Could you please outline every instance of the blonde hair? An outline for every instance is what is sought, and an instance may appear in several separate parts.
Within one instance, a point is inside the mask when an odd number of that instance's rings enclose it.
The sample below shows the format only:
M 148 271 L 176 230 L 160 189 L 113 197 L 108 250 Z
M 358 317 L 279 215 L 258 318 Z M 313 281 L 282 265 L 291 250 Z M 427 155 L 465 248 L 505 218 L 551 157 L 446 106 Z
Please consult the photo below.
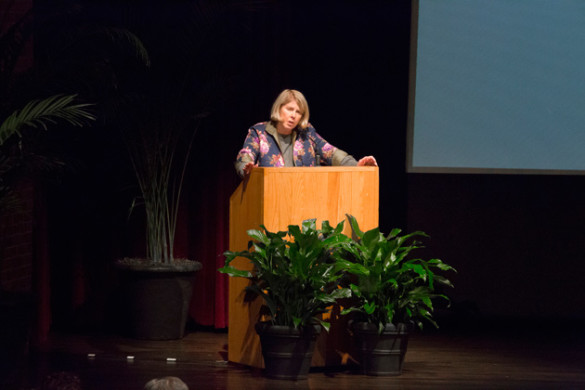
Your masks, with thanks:
M 298 105 L 302 113 L 302 115 L 298 125 L 301 129 L 305 129 L 309 124 L 309 109 L 308 104 L 306 99 L 302 93 L 296 90 L 290 89 L 284 89 L 278 96 L 274 102 L 272 107 L 271 114 L 271 120 L 275 122 L 281 122 L 280 113 L 280 108 L 290 102 L 294 100 Z

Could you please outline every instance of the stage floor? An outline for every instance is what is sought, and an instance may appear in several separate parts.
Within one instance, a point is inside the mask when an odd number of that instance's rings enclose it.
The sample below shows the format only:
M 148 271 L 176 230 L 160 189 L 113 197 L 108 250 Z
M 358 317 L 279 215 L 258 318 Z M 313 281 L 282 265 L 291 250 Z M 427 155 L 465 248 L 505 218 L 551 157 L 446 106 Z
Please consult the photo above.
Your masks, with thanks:
M 20 389 L 39 389 L 42 378 L 50 372 L 70 371 L 80 375 L 83 390 L 141 389 L 150 378 L 165 376 L 178 376 L 186 382 L 190 389 L 268 389 L 416 389 L 585 389 L 585 329 L 579 326 L 567 327 L 561 323 L 531 329 L 520 325 L 479 330 L 446 330 L 418 332 L 411 336 L 402 375 L 395 377 L 369 377 L 361 375 L 353 368 L 312 369 L 307 380 L 294 382 L 263 378 L 261 370 L 234 365 L 226 362 L 227 332 L 201 331 L 189 332 L 184 339 L 173 341 L 142 341 L 104 335 L 70 334 L 56 333 L 51 335 L 49 344 L 41 350 L 32 351 L 23 372 Z

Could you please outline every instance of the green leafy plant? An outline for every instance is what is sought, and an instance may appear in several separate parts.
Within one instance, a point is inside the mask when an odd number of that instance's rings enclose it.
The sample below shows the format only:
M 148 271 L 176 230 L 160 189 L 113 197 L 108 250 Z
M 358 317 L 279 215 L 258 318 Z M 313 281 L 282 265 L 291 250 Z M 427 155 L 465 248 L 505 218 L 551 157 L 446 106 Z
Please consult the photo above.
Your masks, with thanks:
M 36 170 L 50 169 L 50 165 L 60 165 L 60 161 L 51 161 L 35 155 L 22 141 L 23 136 L 22 131 L 33 128 L 41 128 L 46 130 L 60 119 L 74 126 L 82 127 L 87 122 L 95 119 L 94 115 L 87 111 L 88 104 L 74 104 L 75 95 L 57 95 L 41 100 L 31 100 L 21 109 L 13 112 L 0 123 L 0 210 L 4 207 L 8 208 L 16 202 L 12 196 L 14 182 L 19 180 L 24 174 Z
M 150 123 L 135 121 L 141 124 L 138 137 L 134 134 L 126 138 L 130 159 L 139 185 L 141 196 L 138 200 L 143 202 L 146 213 L 146 258 L 154 263 L 171 264 L 175 262 L 174 253 L 175 234 L 179 209 L 179 203 L 188 162 L 197 126 L 190 116 L 181 116 L 177 113 L 175 118 L 161 118 L 156 115 L 164 115 L 159 112 L 153 117 L 145 114 L 144 118 L 152 119 Z M 137 201 L 135 200 L 131 208 L 133 209 Z M 156 111 L 156 106 L 149 108 Z
M 340 298 L 346 298 L 350 296 L 349 288 L 339 288 L 339 280 L 343 276 L 344 264 L 330 255 L 343 245 L 348 243 L 350 239 L 342 233 L 343 221 L 334 228 L 325 220 L 322 224 L 322 228 L 317 230 L 315 219 L 303 221 L 301 228 L 297 225 L 289 225 L 287 231 L 271 232 L 261 225 L 262 230 L 248 230 L 248 234 L 253 240 L 249 242 L 248 250 L 235 252 L 230 250 L 225 252 L 226 259 L 225 266 L 218 270 L 231 276 L 247 278 L 252 282 L 245 290 L 263 298 L 273 324 L 291 326 L 298 328 L 318 322 L 328 331 L 330 324 L 319 317 L 323 313 Z M 253 265 L 253 271 L 240 270 L 229 264 L 238 257 L 248 258 Z
M 59 88 L 61 92 L 51 93 L 41 77 L 33 77 L 42 73 L 38 69 L 34 72 L 30 69 L 17 69 L 34 31 L 35 22 L 40 23 L 42 16 L 35 13 L 34 7 L 3 28 L 0 34 L 0 208 L 12 210 L 20 206 L 14 186 L 25 177 L 29 177 L 38 172 L 46 172 L 62 167 L 64 163 L 61 159 L 43 154 L 39 147 L 40 134 L 35 129 L 47 130 L 67 123 L 72 126 L 83 127 L 97 118 L 88 108 L 93 105 L 78 102 L 78 94 Z M 0 20 L 11 21 L 10 14 L 19 15 L 13 4 L 8 3 L 0 11 Z
M 87 121 L 95 119 L 94 115 L 85 110 L 91 104 L 74 104 L 74 100 L 78 95 L 56 95 L 40 100 L 33 100 L 27 103 L 21 110 L 17 110 L 11 113 L 0 125 L 0 146 L 12 136 L 22 137 L 21 130 L 26 127 L 30 127 L 35 128 L 40 127 L 47 131 L 49 125 L 55 124 L 57 119 L 61 119 L 69 123 L 74 126 L 82 127 Z
M 422 320 L 426 320 L 437 326 L 432 316 L 433 310 L 432 300 L 439 297 L 448 300 L 447 296 L 436 291 L 439 286 L 452 286 L 451 282 L 439 273 L 443 271 L 455 271 L 453 267 L 438 259 L 425 260 L 411 257 L 412 251 L 421 247 L 415 239 L 419 237 L 428 237 L 424 232 L 418 231 L 409 234 L 401 235 L 401 229 L 394 229 L 386 236 L 377 228 L 362 232 L 355 217 L 348 215 L 353 233 L 352 241 L 343 244 L 344 253 L 336 252 L 339 261 L 344 261 L 351 280 L 349 287 L 352 293 L 352 302 L 341 314 L 355 313 L 354 321 L 375 323 L 381 331 L 388 324 L 393 324 L 415 322 L 421 329 L 423 325 Z

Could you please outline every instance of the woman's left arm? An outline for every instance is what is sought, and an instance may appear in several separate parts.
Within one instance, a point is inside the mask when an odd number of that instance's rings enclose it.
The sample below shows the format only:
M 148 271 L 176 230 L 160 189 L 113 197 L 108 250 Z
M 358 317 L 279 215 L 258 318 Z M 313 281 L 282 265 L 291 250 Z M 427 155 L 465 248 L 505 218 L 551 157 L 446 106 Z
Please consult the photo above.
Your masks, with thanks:
M 377 162 L 373 156 L 367 156 L 357 161 L 350 155 L 346 152 L 330 144 L 322 137 L 317 133 L 313 127 L 308 128 L 309 133 L 308 133 L 314 146 L 316 154 L 320 155 L 327 164 L 333 166 L 342 165 L 373 166 L 377 166 Z
M 329 143 L 322 137 L 318 134 L 312 126 L 309 126 L 306 131 L 312 145 L 317 158 L 320 158 L 327 165 L 333 166 L 340 165 L 344 159 L 348 154 L 342 150 L 334 146 Z

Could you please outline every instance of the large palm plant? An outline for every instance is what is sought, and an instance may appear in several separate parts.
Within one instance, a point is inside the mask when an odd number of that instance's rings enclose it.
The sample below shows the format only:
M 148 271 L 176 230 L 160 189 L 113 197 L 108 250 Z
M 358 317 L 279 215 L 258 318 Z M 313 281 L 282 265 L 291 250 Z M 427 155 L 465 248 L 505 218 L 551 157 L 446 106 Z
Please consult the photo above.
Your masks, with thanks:
M 88 111 L 89 105 L 80 103 L 76 101 L 77 94 L 57 94 L 47 97 L 39 97 L 45 93 L 36 90 L 24 91 L 18 87 L 15 68 L 32 33 L 32 10 L 25 14 L 0 35 L 0 209 L 11 204 L 13 184 L 20 179 L 23 173 L 34 171 L 37 168 L 44 168 L 49 165 L 60 165 L 59 161 L 40 158 L 28 145 L 26 141 L 34 136 L 34 129 L 42 129 L 46 130 L 60 121 L 66 122 L 74 126 L 82 126 L 95 119 L 94 115 Z M 5 15 L 0 15 L 4 21 Z M 9 8 L 4 12 L 10 12 Z
M 141 26 L 150 25 L 142 21 L 135 30 L 151 53 L 151 63 L 147 68 L 143 67 L 134 74 L 140 74 L 139 80 L 118 102 L 114 121 L 123 134 L 140 191 L 132 206 L 144 206 L 146 215 L 146 263 L 152 263 L 156 266 L 180 263 L 175 259 L 174 240 L 180 200 L 185 175 L 194 142 L 202 120 L 211 110 L 211 106 L 224 95 L 226 78 L 211 63 L 218 45 L 214 40 L 219 35 L 217 29 L 225 26 L 219 22 L 220 16 L 233 7 L 244 6 L 246 2 L 215 1 L 181 2 L 159 7 L 156 25 L 173 25 L 172 32 L 153 29 L 141 30 Z M 153 16 L 130 3 L 126 12 L 145 18 Z M 135 263 L 137 259 L 126 259 L 121 262 Z
M 33 128 L 42 128 L 47 130 L 49 126 L 55 124 L 57 119 L 61 119 L 75 126 L 82 126 L 88 121 L 96 118 L 87 110 L 88 104 L 79 104 L 74 102 L 76 95 L 56 95 L 40 100 L 33 100 L 27 103 L 22 109 L 13 112 L 0 123 L 0 209 L 7 205 L 3 200 L 8 199 L 13 190 L 10 182 L 18 179 L 16 172 L 27 164 L 27 160 L 37 161 L 47 161 L 34 158 L 34 152 L 28 151 L 22 143 L 23 131 Z
M 32 11 L 28 11 L 9 28 L 0 32 L 0 212 L 3 216 L 22 211 L 23 206 L 17 186 L 22 181 L 37 174 L 37 172 L 50 170 L 64 166 L 61 159 L 44 154 L 40 147 L 43 131 L 66 124 L 78 127 L 83 126 L 94 120 L 95 115 L 89 111 L 89 104 L 80 103 L 75 93 L 58 93 L 45 91 L 40 84 L 31 83 L 35 88 L 24 88 L 18 81 L 29 78 L 27 72 L 16 73 L 17 64 L 32 33 Z M 0 297 L 5 298 L 7 293 L 0 287 Z M 0 20 L 7 20 L 6 15 L 0 11 Z M 6 12 L 10 12 L 9 8 L 2 8 Z
M 127 123 L 128 127 L 121 129 L 124 134 L 133 168 L 138 182 L 141 196 L 135 199 L 132 208 L 137 204 L 144 205 L 146 216 L 146 260 L 158 264 L 171 264 L 175 262 L 174 245 L 180 197 L 188 161 L 198 124 L 198 116 L 194 114 L 186 114 L 176 107 L 165 107 L 165 104 L 149 94 L 141 97 L 139 110 L 141 114 L 137 117 L 132 117 L 133 123 Z
M 78 1 L 76 14 L 62 12 L 59 16 L 63 22 L 46 28 L 47 35 L 53 38 L 44 42 L 45 60 L 67 85 L 80 85 L 99 102 L 102 133 L 119 132 L 128 150 L 128 154 L 138 185 L 138 193 L 130 207 L 131 213 L 139 206 L 144 207 L 146 218 L 146 258 L 123 258 L 119 264 L 139 267 L 174 263 L 174 239 L 179 201 L 184 174 L 195 132 L 193 106 L 186 90 L 190 84 L 190 79 L 184 75 L 188 65 L 175 67 L 173 72 L 162 70 L 157 60 L 152 66 L 149 50 L 145 47 L 158 48 L 152 41 L 158 34 L 151 35 L 151 28 L 141 31 L 144 4 L 116 3 L 94 4 L 90 2 Z M 191 50 L 191 45 L 185 45 L 172 54 L 178 56 Z M 94 19 L 96 6 L 105 19 Z M 124 15 L 132 15 L 132 20 L 127 20 Z M 164 47 L 174 44 L 167 42 Z M 153 5 L 147 4 L 147 10 Z

